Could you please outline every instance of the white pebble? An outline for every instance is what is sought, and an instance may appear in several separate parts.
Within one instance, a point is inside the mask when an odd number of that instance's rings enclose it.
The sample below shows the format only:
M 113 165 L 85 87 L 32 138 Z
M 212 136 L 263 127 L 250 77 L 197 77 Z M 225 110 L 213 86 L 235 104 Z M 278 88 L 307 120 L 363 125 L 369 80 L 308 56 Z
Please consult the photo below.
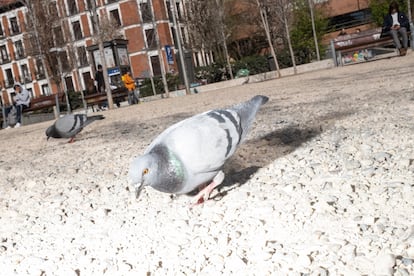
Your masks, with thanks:
M 392 275 L 393 271 L 393 268 L 395 264 L 396 259 L 394 255 L 389 253 L 384 253 L 375 258 L 374 271 L 377 275 Z

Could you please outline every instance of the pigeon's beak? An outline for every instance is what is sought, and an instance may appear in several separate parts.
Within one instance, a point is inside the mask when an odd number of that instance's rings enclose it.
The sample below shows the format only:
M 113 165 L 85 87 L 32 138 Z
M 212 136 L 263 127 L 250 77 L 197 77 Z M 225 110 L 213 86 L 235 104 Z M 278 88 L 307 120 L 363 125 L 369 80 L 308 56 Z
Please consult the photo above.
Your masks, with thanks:
M 143 187 L 142 183 L 137 183 L 135 186 L 135 195 L 137 200 L 139 196 L 141 192 L 141 191 L 143 188 Z

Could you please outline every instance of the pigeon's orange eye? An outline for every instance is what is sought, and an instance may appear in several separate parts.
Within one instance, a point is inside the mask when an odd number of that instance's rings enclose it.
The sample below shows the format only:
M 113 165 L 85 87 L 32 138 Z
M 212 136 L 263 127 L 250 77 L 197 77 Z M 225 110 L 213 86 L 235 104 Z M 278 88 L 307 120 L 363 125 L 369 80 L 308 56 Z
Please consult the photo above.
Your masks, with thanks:
M 143 171 L 143 175 L 147 174 L 149 171 L 148 167 L 147 169 L 146 167 Z

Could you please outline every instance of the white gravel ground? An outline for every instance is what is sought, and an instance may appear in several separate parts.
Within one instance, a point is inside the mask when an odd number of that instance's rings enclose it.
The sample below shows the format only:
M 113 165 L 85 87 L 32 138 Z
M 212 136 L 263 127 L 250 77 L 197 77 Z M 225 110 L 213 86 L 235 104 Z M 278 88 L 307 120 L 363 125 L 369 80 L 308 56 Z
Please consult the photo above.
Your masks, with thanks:
M 414 275 L 414 53 L 407 56 L 321 71 L 188 96 L 160 100 L 103 112 L 107 119 L 92 124 L 80 134 L 75 144 L 68 144 L 66 140 L 45 140 L 44 131 L 51 121 L 0 132 L 0 275 L 279 275 Z M 128 187 L 127 174 L 131 159 L 142 153 L 151 140 L 169 125 L 193 114 L 243 101 L 257 94 L 267 95 L 271 99 L 260 112 L 247 141 L 226 166 L 226 181 L 206 203 L 193 209 L 189 209 L 190 196 L 171 197 L 147 187 L 136 201 L 132 187 Z

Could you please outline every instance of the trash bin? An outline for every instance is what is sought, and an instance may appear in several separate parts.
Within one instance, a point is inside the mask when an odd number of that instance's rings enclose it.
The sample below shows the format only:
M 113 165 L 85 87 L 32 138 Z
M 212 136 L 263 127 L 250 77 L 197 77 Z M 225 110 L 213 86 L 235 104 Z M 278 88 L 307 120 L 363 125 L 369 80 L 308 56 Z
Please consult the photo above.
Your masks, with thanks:
M 272 57 L 271 55 L 267 57 L 269 69 L 271 71 L 276 71 L 276 64 L 274 60 L 273 55 Z

